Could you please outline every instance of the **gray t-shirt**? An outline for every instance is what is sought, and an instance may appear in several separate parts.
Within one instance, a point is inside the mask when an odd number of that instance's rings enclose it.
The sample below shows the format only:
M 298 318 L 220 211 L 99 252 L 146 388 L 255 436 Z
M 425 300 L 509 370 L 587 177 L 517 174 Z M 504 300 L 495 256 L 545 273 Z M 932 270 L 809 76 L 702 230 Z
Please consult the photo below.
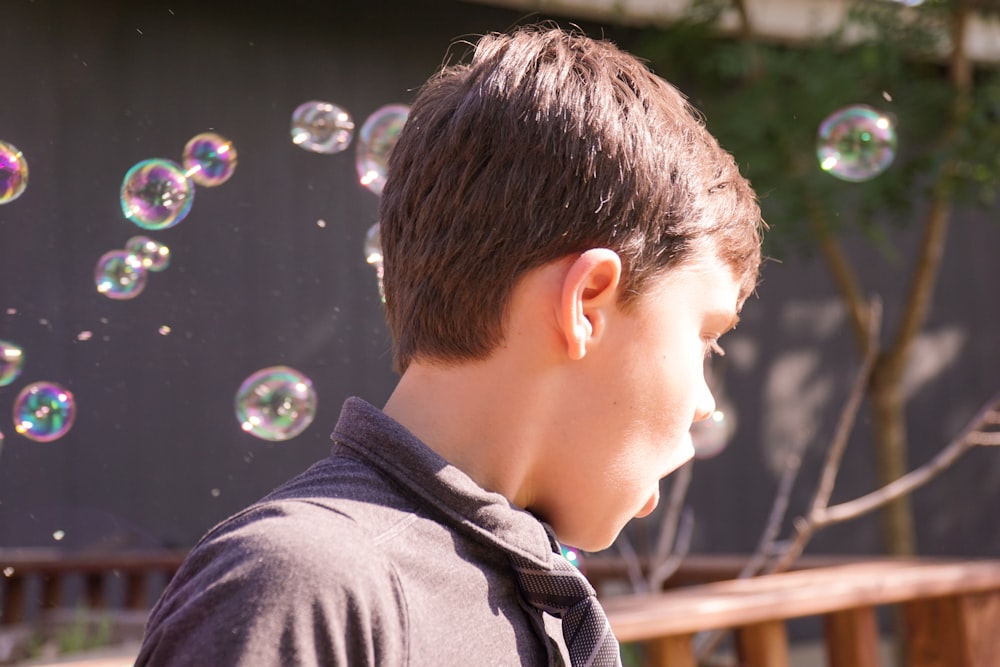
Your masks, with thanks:
M 193 549 L 151 613 L 136 667 L 167 665 L 245 666 L 296 665 L 560 665 L 565 652 L 556 620 L 541 617 L 521 600 L 507 554 L 515 553 L 546 566 L 553 546 L 543 524 L 499 495 L 484 490 L 375 407 L 357 398 L 347 399 L 333 437 L 335 444 L 331 455 L 248 508 L 214 527 Z

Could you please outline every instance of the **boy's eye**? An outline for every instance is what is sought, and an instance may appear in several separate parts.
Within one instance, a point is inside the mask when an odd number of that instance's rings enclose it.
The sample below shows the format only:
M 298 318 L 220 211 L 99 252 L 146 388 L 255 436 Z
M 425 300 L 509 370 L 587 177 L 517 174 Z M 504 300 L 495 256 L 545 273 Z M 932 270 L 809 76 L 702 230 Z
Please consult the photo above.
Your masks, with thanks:
M 714 355 L 721 356 L 725 356 L 725 352 L 718 343 L 718 339 L 712 338 L 707 341 L 706 344 L 705 357 L 709 358 Z

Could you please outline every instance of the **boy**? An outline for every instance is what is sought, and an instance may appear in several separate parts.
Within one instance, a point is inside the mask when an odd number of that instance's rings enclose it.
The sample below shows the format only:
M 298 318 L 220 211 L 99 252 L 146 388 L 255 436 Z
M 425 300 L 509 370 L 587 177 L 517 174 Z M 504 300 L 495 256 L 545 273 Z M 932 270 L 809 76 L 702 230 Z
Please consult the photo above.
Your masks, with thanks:
M 581 576 L 558 555 L 558 540 L 592 552 L 609 546 L 627 521 L 655 509 L 660 479 L 692 457 L 689 426 L 715 409 L 703 372 L 704 358 L 737 320 L 740 307 L 757 280 L 762 224 L 753 191 L 676 90 L 609 43 L 537 26 L 480 39 L 469 64 L 446 67 L 421 90 L 393 153 L 380 207 L 386 307 L 400 382 L 382 411 L 358 399 L 348 399 L 335 430 L 333 454 L 261 501 L 212 529 L 193 551 L 152 613 L 138 665 L 618 665 L 618 649 L 596 600 Z

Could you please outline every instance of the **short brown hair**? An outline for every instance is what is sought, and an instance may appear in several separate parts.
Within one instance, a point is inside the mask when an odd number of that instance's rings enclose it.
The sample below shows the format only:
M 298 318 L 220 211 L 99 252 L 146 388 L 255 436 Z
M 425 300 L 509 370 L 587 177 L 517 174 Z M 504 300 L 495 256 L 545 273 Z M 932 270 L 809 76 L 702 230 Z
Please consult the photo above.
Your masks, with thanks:
M 470 63 L 444 67 L 422 87 L 392 154 L 379 210 L 387 317 L 395 345 L 395 366 L 401 373 L 415 357 L 445 362 L 485 359 L 503 339 L 506 311 L 515 284 L 526 271 L 591 248 L 603 247 L 618 251 L 623 263 L 622 304 L 629 304 L 652 276 L 711 250 L 742 280 L 744 298 L 756 284 L 760 259 L 761 214 L 751 187 L 681 94 L 633 57 L 607 42 L 549 27 L 523 27 L 512 33 L 486 35 L 476 43 Z

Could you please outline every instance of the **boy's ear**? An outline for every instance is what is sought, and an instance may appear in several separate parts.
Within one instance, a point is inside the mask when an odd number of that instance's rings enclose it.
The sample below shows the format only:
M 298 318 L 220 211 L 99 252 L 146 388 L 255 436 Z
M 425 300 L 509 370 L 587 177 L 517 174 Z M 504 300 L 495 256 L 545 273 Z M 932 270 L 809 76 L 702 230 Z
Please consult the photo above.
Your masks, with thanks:
M 616 307 L 618 290 L 622 275 L 621 259 L 617 253 L 609 249 L 598 248 L 585 251 L 572 262 L 565 274 L 562 287 L 560 306 L 560 323 L 570 359 L 577 360 L 584 358 L 589 347 L 600 339 L 607 325 L 608 309 Z

